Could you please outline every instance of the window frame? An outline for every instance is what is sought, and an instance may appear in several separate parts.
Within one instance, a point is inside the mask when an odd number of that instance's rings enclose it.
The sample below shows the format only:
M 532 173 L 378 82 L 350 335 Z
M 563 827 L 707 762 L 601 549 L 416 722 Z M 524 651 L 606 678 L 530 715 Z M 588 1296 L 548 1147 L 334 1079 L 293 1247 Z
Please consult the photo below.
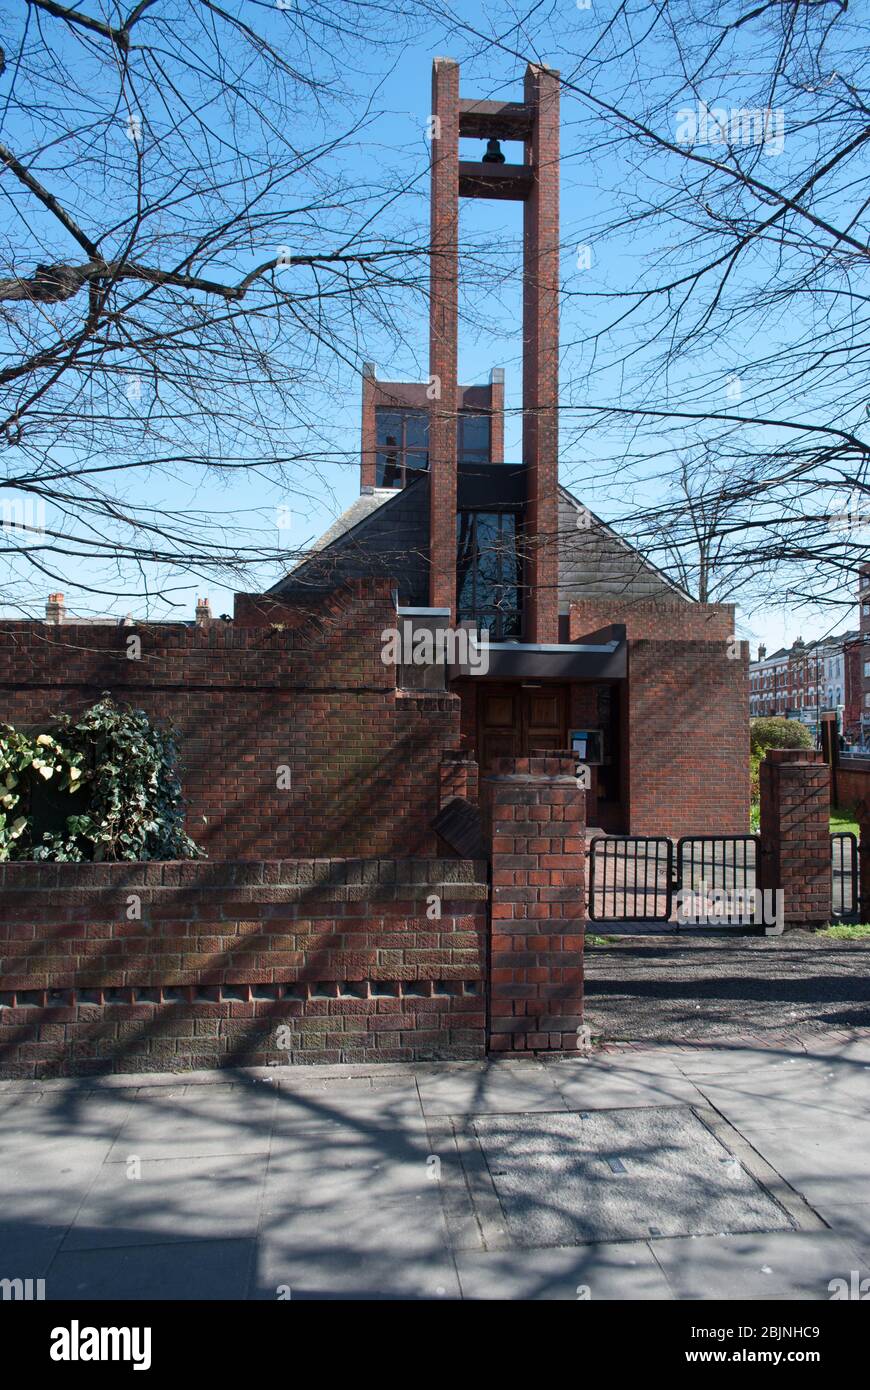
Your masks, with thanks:
M 492 462 L 492 434 L 493 412 L 488 410 L 465 407 L 458 412 L 457 425 L 457 458 L 459 464 L 487 464 Z M 488 427 L 488 438 L 486 454 L 486 458 L 467 458 L 465 452 L 464 437 L 466 420 L 486 420 Z
M 505 507 L 481 506 L 461 509 L 456 512 L 456 568 L 457 622 L 472 621 L 482 628 L 486 618 L 493 619 L 488 625 L 490 641 L 522 640 L 524 619 L 523 604 L 523 572 L 521 550 L 519 542 L 522 511 L 519 507 Z M 472 518 L 472 527 L 470 539 L 472 554 L 476 562 L 480 553 L 477 536 L 480 516 L 499 518 L 499 538 L 502 534 L 501 519 L 508 516 L 513 518 L 513 534 L 515 582 L 501 583 L 501 550 L 499 556 L 499 580 L 495 586 L 516 590 L 516 608 L 482 607 L 478 605 L 478 567 L 476 563 L 472 571 L 473 598 L 470 609 L 461 606 L 461 595 L 467 576 L 460 573 L 462 529 L 463 518 Z M 506 631 L 514 625 L 517 631 Z
M 399 491 L 407 485 L 409 472 L 416 477 L 429 470 L 429 437 L 430 417 L 428 409 L 422 407 L 382 405 L 375 406 L 375 479 L 377 487 Z M 386 414 L 399 417 L 401 424 L 400 433 L 401 437 L 396 446 L 396 450 L 398 481 L 394 483 L 387 483 L 383 480 L 387 465 L 385 458 L 388 446 L 379 440 L 379 423 Z M 420 419 L 425 421 L 426 446 L 407 445 L 407 427 L 409 419 Z M 408 458 L 423 460 L 421 467 L 409 467 Z

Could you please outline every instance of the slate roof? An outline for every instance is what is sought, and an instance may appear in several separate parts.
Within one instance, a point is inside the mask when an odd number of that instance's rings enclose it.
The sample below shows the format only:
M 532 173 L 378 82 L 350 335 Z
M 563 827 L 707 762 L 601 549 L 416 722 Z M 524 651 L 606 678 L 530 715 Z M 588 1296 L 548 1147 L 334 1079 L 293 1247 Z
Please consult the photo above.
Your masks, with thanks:
M 345 510 L 312 547 L 269 592 L 285 593 L 371 574 L 391 575 L 398 580 L 400 603 L 411 607 L 428 605 L 429 477 L 424 475 L 402 490 L 376 489 L 361 495 Z M 564 487 L 559 487 L 559 603 L 564 612 L 572 599 L 633 598 L 662 598 L 674 602 L 693 602 L 690 596 L 594 513 L 589 528 L 577 528 L 577 518 L 583 504 Z

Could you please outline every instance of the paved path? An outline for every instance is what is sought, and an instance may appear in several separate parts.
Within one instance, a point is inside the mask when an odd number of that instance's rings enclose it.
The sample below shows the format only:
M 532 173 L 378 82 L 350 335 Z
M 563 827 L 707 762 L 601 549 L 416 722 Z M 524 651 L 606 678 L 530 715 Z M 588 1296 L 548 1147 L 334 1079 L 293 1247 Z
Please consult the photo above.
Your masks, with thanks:
M 869 1118 L 870 1032 L 759 1046 L 614 1049 L 583 1059 L 408 1066 L 288 1068 L 191 1076 L 0 1084 L 0 1278 L 46 1278 L 48 1299 L 339 1298 L 653 1299 L 738 1297 L 828 1299 L 831 1279 L 870 1276 Z
M 586 1019 L 594 1034 L 609 1039 L 665 1041 L 730 1039 L 737 1035 L 789 1032 L 808 1036 L 833 1029 L 870 1027 L 870 940 L 839 941 L 799 930 L 768 938 L 719 932 L 706 935 L 687 933 L 618 934 L 613 944 L 587 947 L 585 954 L 586 986 Z M 596 924 L 594 931 L 612 940 L 611 929 Z

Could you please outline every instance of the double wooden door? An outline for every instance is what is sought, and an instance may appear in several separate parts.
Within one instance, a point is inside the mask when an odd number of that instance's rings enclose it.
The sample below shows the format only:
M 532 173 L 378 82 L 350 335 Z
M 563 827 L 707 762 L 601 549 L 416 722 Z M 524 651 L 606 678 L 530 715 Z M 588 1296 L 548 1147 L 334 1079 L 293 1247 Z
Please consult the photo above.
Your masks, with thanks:
M 482 771 L 488 769 L 494 758 L 501 756 L 527 756 L 534 749 L 558 750 L 567 748 L 567 687 L 560 685 L 523 686 L 520 682 L 513 684 L 492 684 L 481 682 L 478 691 L 478 737 L 477 754 Z

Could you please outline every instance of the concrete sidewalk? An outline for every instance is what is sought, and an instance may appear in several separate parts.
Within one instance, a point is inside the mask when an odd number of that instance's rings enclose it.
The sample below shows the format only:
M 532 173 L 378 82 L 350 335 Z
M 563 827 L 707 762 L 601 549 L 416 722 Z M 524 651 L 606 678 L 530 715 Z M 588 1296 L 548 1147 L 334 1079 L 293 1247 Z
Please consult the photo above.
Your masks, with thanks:
M 870 1278 L 870 1116 L 870 1034 L 863 1031 L 766 1046 L 624 1048 L 585 1059 L 294 1069 L 102 1080 L 0 1083 L 0 1279 L 45 1278 L 48 1299 L 374 1298 L 829 1299 L 831 1279 Z

